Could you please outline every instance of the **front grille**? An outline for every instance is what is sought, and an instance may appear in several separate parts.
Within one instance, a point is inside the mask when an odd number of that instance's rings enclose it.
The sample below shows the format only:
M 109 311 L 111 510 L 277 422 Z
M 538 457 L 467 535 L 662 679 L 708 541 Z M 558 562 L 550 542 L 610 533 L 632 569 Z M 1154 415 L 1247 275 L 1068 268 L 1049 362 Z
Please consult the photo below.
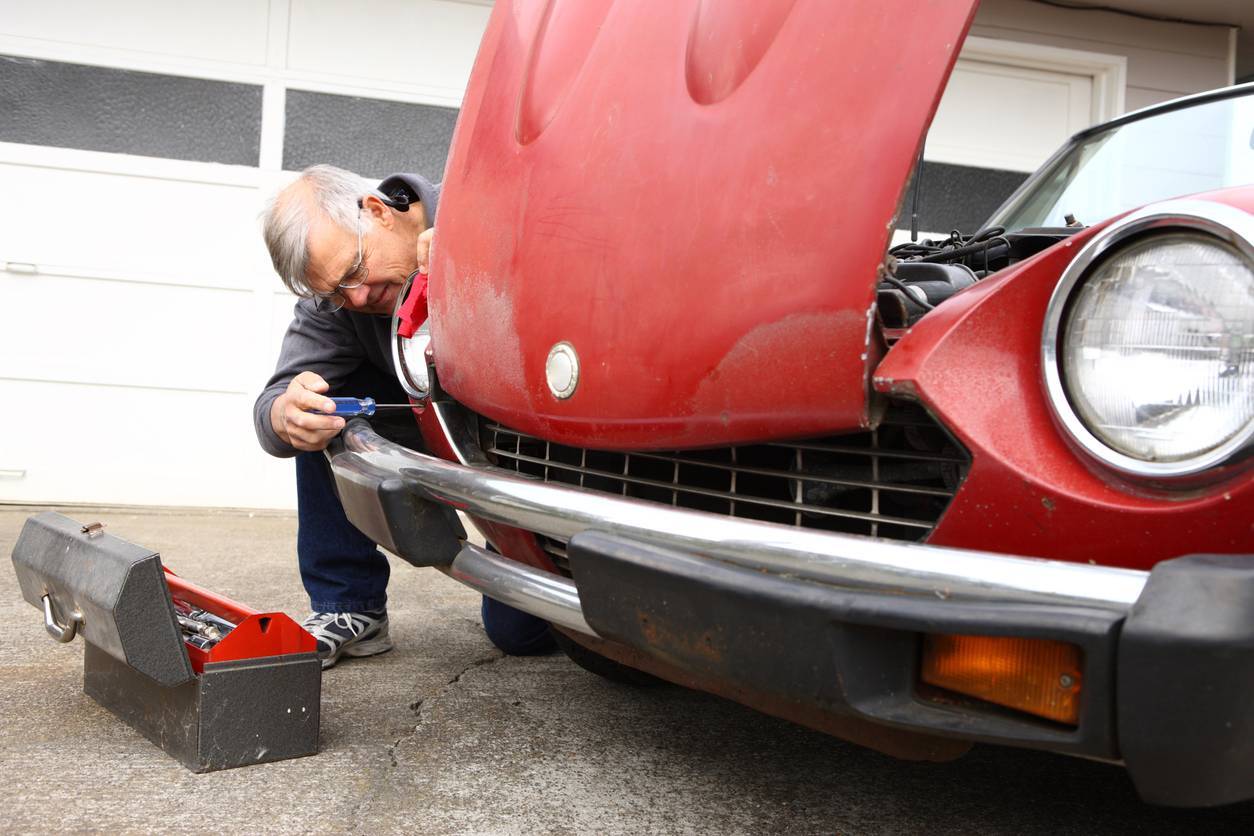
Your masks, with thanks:
M 541 480 L 683 508 L 802 527 L 912 541 L 923 540 L 938 521 L 957 490 L 969 464 L 969 456 L 923 408 L 910 402 L 893 402 L 876 430 L 795 441 L 763 443 L 713 449 L 626 453 L 579 448 L 554 443 L 513 430 L 480 417 L 480 442 L 490 461 L 500 467 Z M 541 536 L 541 544 L 565 568 L 564 543 Z

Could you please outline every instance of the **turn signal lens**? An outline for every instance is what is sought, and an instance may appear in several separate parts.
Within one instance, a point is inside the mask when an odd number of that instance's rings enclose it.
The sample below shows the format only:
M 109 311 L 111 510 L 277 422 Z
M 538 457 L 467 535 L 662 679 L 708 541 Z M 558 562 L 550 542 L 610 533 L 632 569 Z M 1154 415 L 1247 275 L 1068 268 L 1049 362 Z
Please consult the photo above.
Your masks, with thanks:
M 1082 653 L 1077 646 L 1055 641 L 1023 638 L 956 635 L 925 635 L 920 677 L 925 683 L 1059 722 L 1074 725 L 1078 723 L 1082 676 Z

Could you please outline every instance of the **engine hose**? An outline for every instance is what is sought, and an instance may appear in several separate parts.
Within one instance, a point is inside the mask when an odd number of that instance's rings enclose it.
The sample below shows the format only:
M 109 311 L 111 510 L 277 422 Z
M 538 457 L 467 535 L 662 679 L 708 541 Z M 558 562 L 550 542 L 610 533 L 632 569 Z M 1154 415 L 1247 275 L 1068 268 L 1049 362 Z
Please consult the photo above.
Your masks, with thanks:
M 923 256 L 915 260 L 919 262 L 930 263 L 939 263 L 955 261 L 973 254 L 985 253 L 987 258 L 993 258 L 1001 255 L 1003 251 L 1008 253 L 1010 248 L 1008 242 L 1003 245 L 995 242 L 1007 240 L 1001 237 L 993 241 L 980 241 L 931 255 Z

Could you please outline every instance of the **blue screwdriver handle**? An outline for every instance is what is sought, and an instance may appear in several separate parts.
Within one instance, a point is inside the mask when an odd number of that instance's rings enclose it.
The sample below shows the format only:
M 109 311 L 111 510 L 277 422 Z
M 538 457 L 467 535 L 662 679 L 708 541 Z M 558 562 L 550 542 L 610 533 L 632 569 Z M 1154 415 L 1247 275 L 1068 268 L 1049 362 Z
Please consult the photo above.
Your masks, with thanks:
M 373 416 L 376 410 L 376 401 L 372 398 L 335 397 L 330 399 L 335 403 L 335 411 L 331 413 L 322 413 L 346 418 L 360 415 Z

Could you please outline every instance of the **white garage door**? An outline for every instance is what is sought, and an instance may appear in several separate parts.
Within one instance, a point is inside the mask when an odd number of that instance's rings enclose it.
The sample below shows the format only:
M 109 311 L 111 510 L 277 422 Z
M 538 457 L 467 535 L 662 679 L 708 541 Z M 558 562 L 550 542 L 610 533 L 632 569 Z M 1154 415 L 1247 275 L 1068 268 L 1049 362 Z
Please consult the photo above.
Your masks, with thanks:
M 0 433 L 0 501 L 285 508 L 294 505 L 291 464 L 262 454 L 252 431 L 251 407 L 274 362 L 293 302 L 269 267 L 256 220 L 265 196 L 309 162 L 330 161 L 373 175 L 438 166 L 490 7 L 476 2 L 377 0 L 352 4 L 299 0 L 220 0 L 203 3 L 0 0 L 0 81 L 17 104 L 0 125 L 0 391 L 5 430 Z M 419 148 L 418 157 L 388 155 L 386 142 L 371 144 L 369 123 L 412 125 L 416 119 L 434 127 L 390 137 L 395 147 Z M 411 51 L 386 45 L 423 44 Z
M 1036 169 L 1075 132 L 1123 113 L 1126 59 L 1119 56 L 973 37 L 966 40 L 926 140 L 920 204 L 920 229 L 940 235 L 957 226 L 965 233 L 972 233 L 1029 173 Z M 897 226 L 908 229 L 912 204 L 908 200 Z M 899 230 L 895 240 L 909 237 Z
M 22 199 L 0 201 L 4 270 L 0 275 L 0 292 L 5 300 L 0 394 L 10 426 L 0 437 L 0 499 L 39 502 L 98 502 L 259 506 L 284 503 L 286 468 L 257 455 L 248 417 L 257 382 L 264 379 L 280 309 L 289 304 L 274 292 L 252 218 L 257 214 L 259 176 L 254 172 L 208 171 L 210 182 L 122 171 L 113 160 L 106 171 L 59 167 L 55 159 L 48 165 L 0 163 L 0 193 Z

